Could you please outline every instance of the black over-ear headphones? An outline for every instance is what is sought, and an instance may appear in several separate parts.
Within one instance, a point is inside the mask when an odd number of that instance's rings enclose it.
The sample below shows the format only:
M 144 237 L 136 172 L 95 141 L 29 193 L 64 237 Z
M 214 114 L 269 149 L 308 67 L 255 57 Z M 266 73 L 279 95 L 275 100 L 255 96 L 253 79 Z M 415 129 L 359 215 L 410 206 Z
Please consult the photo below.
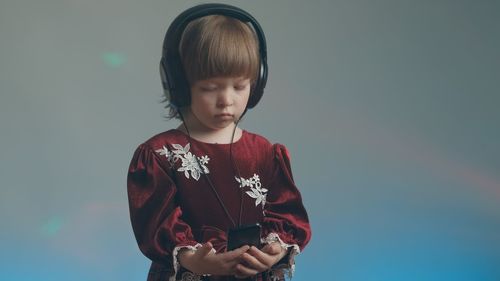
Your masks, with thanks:
M 185 29 L 189 22 L 208 15 L 222 15 L 237 19 L 243 22 L 251 24 L 257 36 L 259 42 L 260 64 L 260 70 L 248 102 L 247 108 L 253 108 L 259 101 L 262 97 L 267 80 L 268 71 L 266 42 L 264 34 L 258 22 L 247 12 L 239 8 L 230 5 L 222 4 L 201 4 L 188 9 L 175 18 L 169 27 L 165 36 L 163 44 L 162 57 L 160 63 L 160 72 L 163 89 L 169 92 L 170 98 L 169 102 L 173 105 L 178 108 L 190 105 L 191 100 L 190 93 L 190 87 L 184 71 L 179 51 L 180 40 Z

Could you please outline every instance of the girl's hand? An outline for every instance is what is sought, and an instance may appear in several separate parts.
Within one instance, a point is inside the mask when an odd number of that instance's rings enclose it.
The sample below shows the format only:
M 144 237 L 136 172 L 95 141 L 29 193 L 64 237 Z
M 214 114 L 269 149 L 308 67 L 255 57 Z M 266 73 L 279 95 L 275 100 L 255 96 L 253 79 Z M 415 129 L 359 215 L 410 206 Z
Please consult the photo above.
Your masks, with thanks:
M 245 253 L 242 254 L 243 264 L 238 264 L 236 267 L 236 271 L 235 278 L 244 278 L 252 276 L 269 269 L 286 255 L 287 251 L 282 248 L 278 242 L 274 242 L 267 245 L 260 250 L 253 246 Z
M 185 268 L 197 274 L 226 275 L 236 275 L 236 267 L 241 261 L 241 257 L 249 248 L 249 246 L 243 246 L 237 249 L 223 253 L 217 254 L 212 251 L 213 247 L 211 243 L 207 242 L 195 251 L 187 250 L 181 250 L 179 253 L 179 263 Z

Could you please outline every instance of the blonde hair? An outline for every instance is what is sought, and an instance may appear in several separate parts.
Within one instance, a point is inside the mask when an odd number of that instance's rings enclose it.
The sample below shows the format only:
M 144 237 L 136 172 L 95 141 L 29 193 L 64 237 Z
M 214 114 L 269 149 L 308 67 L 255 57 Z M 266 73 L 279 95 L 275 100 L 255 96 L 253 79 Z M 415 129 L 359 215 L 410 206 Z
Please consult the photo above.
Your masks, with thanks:
M 210 15 L 192 21 L 186 27 L 182 35 L 179 47 L 179 51 L 184 70 L 188 83 L 191 85 L 197 81 L 215 77 L 241 77 L 250 78 L 252 86 L 255 84 L 260 70 L 260 59 L 258 39 L 252 27 L 245 23 L 233 18 L 220 15 Z M 170 107 L 169 118 L 178 118 L 177 108 Z

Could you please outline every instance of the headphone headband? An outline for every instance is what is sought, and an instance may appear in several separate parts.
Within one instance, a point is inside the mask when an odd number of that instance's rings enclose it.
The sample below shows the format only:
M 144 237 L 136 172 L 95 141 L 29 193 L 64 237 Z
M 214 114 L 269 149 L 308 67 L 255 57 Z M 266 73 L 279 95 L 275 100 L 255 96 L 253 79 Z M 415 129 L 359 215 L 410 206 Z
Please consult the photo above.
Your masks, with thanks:
M 252 108 L 258 103 L 262 96 L 267 80 L 268 69 L 267 62 L 267 50 L 265 37 L 262 29 L 257 21 L 247 12 L 239 8 L 225 4 L 215 4 L 203 4 L 192 7 L 186 10 L 176 17 L 169 27 L 164 39 L 160 64 L 160 73 L 164 90 L 170 95 L 170 103 L 178 108 L 190 105 L 190 88 L 185 73 L 179 51 L 179 47 L 182 35 L 187 25 L 192 21 L 199 18 L 210 15 L 221 15 L 237 19 L 252 26 L 257 36 L 259 43 L 260 65 L 259 73 L 247 105 L 247 109 Z

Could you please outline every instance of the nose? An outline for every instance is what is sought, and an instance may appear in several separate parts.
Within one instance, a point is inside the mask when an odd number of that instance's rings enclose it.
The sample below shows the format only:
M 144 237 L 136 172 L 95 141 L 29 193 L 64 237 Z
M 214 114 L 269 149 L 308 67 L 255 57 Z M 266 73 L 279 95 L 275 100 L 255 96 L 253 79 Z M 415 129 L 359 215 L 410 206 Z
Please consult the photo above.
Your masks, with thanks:
M 233 94 L 230 89 L 227 88 L 225 89 L 219 93 L 217 102 L 217 106 L 223 108 L 233 105 L 233 101 L 232 94 Z

